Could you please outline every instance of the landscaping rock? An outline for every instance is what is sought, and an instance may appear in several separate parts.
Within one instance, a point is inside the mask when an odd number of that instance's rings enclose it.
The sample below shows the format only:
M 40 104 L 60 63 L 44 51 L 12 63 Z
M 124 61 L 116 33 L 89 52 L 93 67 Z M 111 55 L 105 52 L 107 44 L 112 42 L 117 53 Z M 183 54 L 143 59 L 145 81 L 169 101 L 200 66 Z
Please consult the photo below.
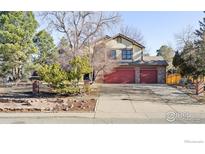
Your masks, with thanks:
M 56 102 L 58 103 L 62 103 L 65 102 L 61 99 L 57 98 Z
M 37 112 L 40 112 L 42 110 L 38 108 L 34 108 L 33 110 Z
M 9 99 L 0 99 L 0 103 L 5 103 L 9 102 Z
M 32 106 L 31 103 L 27 102 L 24 103 L 20 105 L 27 106 Z
M 68 107 L 72 109 L 74 106 L 74 104 L 69 104 Z
M 79 102 L 75 102 L 74 106 L 78 107 L 76 108 L 81 108 L 82 104 Z
M 86 95 L 85 99 L 84 97 L 74 96 L 64 96 L 66 97 L 61 96 L 47 97 L 43 97 L 37 96 L 33 97 L 23 97 L 26 95 L 24 94 L 23 93 L 22 97 L 11 97 L 5 96 L 7 97 L 3 98 L 2 99 L 3 95 L 0 99 L 0 112 L 60 112 L 79 111 L 90 111 L 89 106 L 90 101 Z M 93 103 L 90 108 L 92 109 L 93 108 L 92 105 L 95 106 L 95 103 Z

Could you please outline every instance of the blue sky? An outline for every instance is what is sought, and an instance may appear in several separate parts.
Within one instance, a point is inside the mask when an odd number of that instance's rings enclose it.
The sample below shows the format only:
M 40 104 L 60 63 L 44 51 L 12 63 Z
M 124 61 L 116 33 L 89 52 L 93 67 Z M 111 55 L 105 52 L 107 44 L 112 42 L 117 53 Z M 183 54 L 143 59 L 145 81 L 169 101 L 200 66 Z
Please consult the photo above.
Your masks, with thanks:
M 139 30 L 140 30 L 144 37 L 144 41 L 146 42 L 146 47 L 151 55 L 155 55 L 156 54 L 156 50 L 160 48 L 160 46 L 165 44 L 170 45 L 174 48 L 176 47 L 176 42 L 174 36 L 177 33 L 181 32 L 185 27 L 189 25 L 194 27 L 192 28 L 196 29 L 200 27 L 198 21 L 202 19 L 205 15 L 203 12 L 195 11 L 194 13 L 193 11 L 187 12 L 173 12 L 175 11 L 169 12 L 163 12 L 165 11 L 157 12 L 145 11 L 143 12 L 139 11 L 131 12 L 133 11 L 130 11 L 126 12 L 119 12 L 122 16 L 123 24 L 135 27 Z M 54 36 L 55 42 L 58 42 L 59 36 L 55 34 Z M 42 24 L 41 28 L 46 26 L 44 26 Z M 115 32 L 118 33 L 118 31 Z
M 176 47 L 176 43 L 174 35 L 177 33 L 181 32 L 185 27 L 189 25 L 194 27 L 192 28 L 196 29 L 200 27 L 198 21 L 203 19 L 205 15 L 203 12 L 196 11 L 194 12 L 151 12 L 147 11 L 149 12 L 120 12 L 120 15 L 121 13 L 123 19 L 123 23 L 139 29 L 143 35 L 146 43 L 146 47 L 148 48 L 151 55 L 155 55 L 156 53 L 155 51 L 160 48 L 161 45 L 166 44 L 170 45 L 174 48 Z

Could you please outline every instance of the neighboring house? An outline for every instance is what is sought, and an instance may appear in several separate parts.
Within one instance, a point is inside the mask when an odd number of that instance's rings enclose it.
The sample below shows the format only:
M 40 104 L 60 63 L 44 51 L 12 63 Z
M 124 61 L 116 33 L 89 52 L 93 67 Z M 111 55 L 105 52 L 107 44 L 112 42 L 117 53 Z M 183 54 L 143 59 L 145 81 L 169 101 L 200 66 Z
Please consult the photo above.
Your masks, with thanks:
M 134 40 L 124 35 L 120 34 L 119 34 L 112 37 L 107 36 L 98 41 L 104 41 L 108 49 L 109 47 L 109 52 L 105 53 L 109 60 L 110 59 L 117 62 L 117 66 L 114 67 L 110 73 L 103 71 L 97 80 L 106 83 L 165 83 L 166 77 L 166 69 L 167 63 L 162 57 L 158 56 L 143 56 L 143 52 L 145 48 L 145 47 Z

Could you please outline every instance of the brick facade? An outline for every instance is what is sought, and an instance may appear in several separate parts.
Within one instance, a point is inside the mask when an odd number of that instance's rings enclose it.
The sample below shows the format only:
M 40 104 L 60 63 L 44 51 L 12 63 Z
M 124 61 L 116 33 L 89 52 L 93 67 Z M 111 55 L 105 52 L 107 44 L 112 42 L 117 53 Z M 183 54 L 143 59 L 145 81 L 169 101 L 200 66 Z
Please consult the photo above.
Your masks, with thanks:
M 162 84 L 166 83 L 166 67 L 160 66 L 157 67 L 158 75 L 158 83 Z

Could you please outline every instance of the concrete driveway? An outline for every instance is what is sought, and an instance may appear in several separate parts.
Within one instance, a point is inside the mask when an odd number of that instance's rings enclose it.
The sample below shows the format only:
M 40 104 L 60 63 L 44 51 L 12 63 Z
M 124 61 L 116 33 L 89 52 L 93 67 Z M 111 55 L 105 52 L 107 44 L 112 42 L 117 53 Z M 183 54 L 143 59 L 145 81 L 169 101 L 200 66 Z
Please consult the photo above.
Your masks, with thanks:
M 180 91 L 174 88 L 167 85 L 161 84 L 107 84 L 102 84 L 100 90 L 101 88 L 101 93 L 96 110 L 95 119 L 101 119 L 109 123 L 205 123 L 205 104 L 200 104 L 194 99 Z

